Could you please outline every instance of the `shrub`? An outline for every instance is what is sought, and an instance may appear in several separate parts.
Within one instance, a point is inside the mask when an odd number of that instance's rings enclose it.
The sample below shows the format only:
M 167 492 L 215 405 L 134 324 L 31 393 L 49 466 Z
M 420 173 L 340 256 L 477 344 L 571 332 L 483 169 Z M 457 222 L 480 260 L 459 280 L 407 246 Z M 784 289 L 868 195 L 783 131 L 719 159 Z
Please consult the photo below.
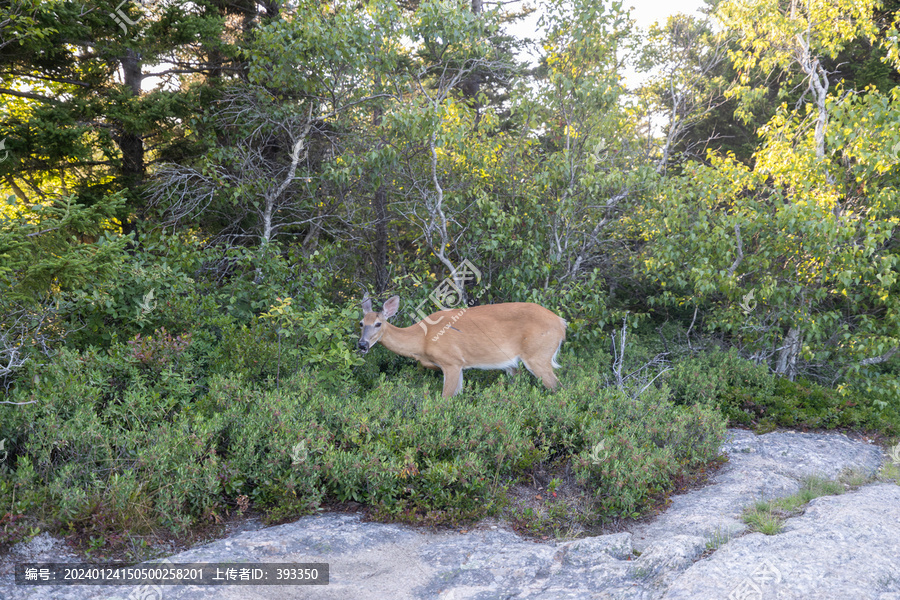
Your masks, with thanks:
M 677 403 L 691 405 L 696 404 L 717 405 L 725 391 L 734 388 L 740 388 L 746 393 L 762 397 L 771 395 L 775 381 L 765 365 L 759 365 L 740 357 L 734 349 L 723 351 L 717 348 L 711 351 L 687 358 L 676 363 L 667 379 L 674 399 Z
M 822 428 L 829 429 L 839 427 L 877 430 L 890 436 L 899 430 L 900 420 L 896 415 L 882 411 L 866 398 L 859 394 L 848 390 L 843 391 L 825 387 L 801 378 L 795 381 L 773 376 L 773 391 L 768 395 L 760 395 L 739 387 L 729 389 L 722 397 L 722 408 L 725 415 L 734 423 L 765 431 L 780 427 Z
M 161 372 L 164 367 L 180 358 L 190 345 L 192 333 L 188 332 L 174 337 L 163 327 L 155 331 L 153 336 L 141 337 L 140 333 L 127 343 L 130 349 L 130 359 L 154 371 Z
M 164 332 L 134 344 L 113 344 L 107 351 L 63 352 L 30 385 L 15 391 L 18 400 L 35 399 L 35 403 L 15 408 L 3 431 L 11 431 L 16 488 L 0 487 L 0 502 L 11 504 L 15 488 L 15 512 L 35 511 L 52 524 L 109 540 L 118 532 L 163 526 L 175 531 L 253 505 L 274 520 L 308 513 L 328 502 L 363 502 L 384 518 L 435 523 L 454 523 L 490 514 L 500 508 L 504 487 L 541 463 L 572 463 L 578 480 L 595 500 L 596 517 L 639 513 L 655 496 L 671 488 L 671 478 L 709 462 L 717 455 L 723 423 L 705 406 L 676 406 L 667 400 L 668 389 L 650 387 L 635 399 L 634 391 L 605 387 L 601 373 L 587 361 L 574 361 L 563 388 L 548 394 L 530 374 L 486 380 L 452 399 L 439 397 L 439 381 L 431 377 L 424 386 L 414 378 L 381 376 L 370 390 L 356 395 L 335 392 L 333 372 L 297 368 L 274 389 L 269 380 L 250 380 L 241 368 L 231 374 L 202 371 L 203 352 L 210 367 L 228 362 L 208 332 L 200 332 L 186 345 Z M 223 322 L 223 330 L 257 331 Z M 413 367 L 402 367 L 402 373 L 417 373 Z
M 655 497 L 670 490 L 675 476 L 694 471 L 717 458 L 725 432 L 724 421 L 713 409 L 700 406 L 680 407 L 667 400 L 668 390 L 664 387 L 659 389 L 651 387 L 635 399 L 621 390 L 607 388 L 591 406 L 592 418 L 585 431 L 585 448 L 579 453 L 575 466 L 579 481 L 591 489 L 602 515 L 633 516 L 639 514 Z

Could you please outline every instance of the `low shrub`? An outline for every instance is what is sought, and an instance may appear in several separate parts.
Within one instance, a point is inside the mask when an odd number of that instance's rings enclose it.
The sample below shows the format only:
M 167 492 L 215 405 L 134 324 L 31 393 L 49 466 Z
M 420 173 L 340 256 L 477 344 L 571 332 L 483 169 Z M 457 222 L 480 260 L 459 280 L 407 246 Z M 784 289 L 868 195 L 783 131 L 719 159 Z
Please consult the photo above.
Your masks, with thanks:
M 591 405 L 591 419 L 585 431 L 585 448 L 579 453 L 575 466 L 579 481 L 593 492 L 602 515 L 637 516 L 656 497 L 670 490 L 676 476 L 694 472 L 717 458 L 725 431 L 724 422 L 714 409 L 702 406 L 680 407 L 669 401 L 667 388 L 651 388 L 636 397 L 617 389 L 604 390 Z
M 802 378 L 795 381 L 773 376 L 773 391 L 766 395 L 740 387 L 729 388 L 721 396 L 721 406 L 724 414 L 735 424 L 752 427 L 759 431 L 768 431 L 778 427 L 821 429 L 846 428 L 874 430 L 891 436 L 900 430 L 900 423 L 897 416 L 882 410 L 857 393 L 827 388 Z
M 770 373 L 767 367 L 742 358 L 733 349 L 727 352 L 716 349 L 712 351 L 687 358 L 674 364 L 671 373 L 666 377 L 675 401 L 680 404 L 718 407 L 732 425 L 750 427 L 761 433 L 780 427 L 817 429 L 850 428 L 877 431 L 887 435 L 894 435 L 900 431 L 900 415 L 891 410 L 886 410 L 873 399 L 848 387 L 840 389 L 829 388 L 803 378 L 793 381 Z
M 125 530 L 137 532 L 160 527 L 179 532 L 195 523 L 220 520 L 227 513 L 246 510 L 250 503 L 274 520 L 310 513 L 329 502 L 360 502 L 383 518 L 432 523 L 455 523 L 497 512 L 506 486 L 538 465 L 570 463 L 586 494 L 595 500 L 593 518 L 638 513 L 671 487 L 671 479 L 715 459 L 724 426 L 711 410 L 700 406 L 677 406 L 668 400 L 668 388 L 651 386 L 642 393 L 606 387 L 600 370 L 576 360 L 563 388 L 551 395 L 529 374 L 480 382 L 457 397 L 441 398 L 439 377 L 379 377 L 370 390 L 355 395 L 334 393 L 333 373 L 297 368 L 276 387 L 271 382 L 248 381 L 245 372 L 198 375 L 199 351 L 210 346 L 200 334 L 187 346 L 177 345 L 178 359 L 147 363 L 134 355 L 134 345 L 113 345 L 106 351 L 62 352 L 29 389 L 17 389 L 17 399 L 36 402 L 14 408 L 2 430 L 11 432 L 14 488 L 0 487 L 0 499 L 16 513 L 31 512 L 57 527 L 100 539 Z M 415 367 L 405 366 L 400 372 L 416 375 Z
M 667 382 L 671 389 L 675 403 L 693 405 L 698 404 L 717 405 L 725 392 L 730 389 L 739 388 L 750 394 L 762 397 L 770 396 L 776 383 L 765 365 L 759 365 L 740 357 L 734 348 L 727 351 L 716 349 L 683 359 L 674 364 L 671 373 L 667 374 Z

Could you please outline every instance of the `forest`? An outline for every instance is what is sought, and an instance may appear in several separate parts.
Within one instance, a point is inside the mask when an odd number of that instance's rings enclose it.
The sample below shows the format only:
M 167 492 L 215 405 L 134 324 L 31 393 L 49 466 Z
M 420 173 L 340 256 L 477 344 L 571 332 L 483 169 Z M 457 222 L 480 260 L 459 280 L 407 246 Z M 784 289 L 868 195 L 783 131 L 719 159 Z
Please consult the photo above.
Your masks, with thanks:
M 709 0 L 699 15 L 675 15 L 641 30 L 623 0 L 544 0 L 535 5 L 477 0 L 111 0 L 13 0 L 0 9 L 0 548 L 44 530 L 65 534 L 95 556 L 152 555 L 155 540 L 257 513 L 273 523 L 317 511 L 362 506 L 372 518 L 440 526 L 501 514 L 526 533 L 568 535 L 653 511 L 682 483 L 715 468 L 726 427 L 839 429 L 890 443 L 900 434 L 900 8 L 898 0 Z M 357 351 L 362 298 L 402 297 L 394 325 L 409 326 L 442 307 L 449 289 L 459 303 L 537 302 L 569 322 L 554 394 L 528 373 L 469 372 L 462 395 L 441 398 L 441 376 L 379 346 L 363 357 Z M 526 480 L 542 500 L 520 503 Z

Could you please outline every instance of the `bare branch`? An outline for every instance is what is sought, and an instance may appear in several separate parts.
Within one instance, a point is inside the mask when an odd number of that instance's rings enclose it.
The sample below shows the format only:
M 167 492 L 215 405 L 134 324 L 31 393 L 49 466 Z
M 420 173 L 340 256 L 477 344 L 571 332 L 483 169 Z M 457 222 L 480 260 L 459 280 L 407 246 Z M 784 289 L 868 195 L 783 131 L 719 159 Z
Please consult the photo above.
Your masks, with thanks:
M 867 366 L 884 363 L 890 360 L 900 349 L 900 347 L 895 346 L 883 354 L 879 356 L 869 358 L 861 360 L 859 363 L 862 366 Z
M 742 248 L 742 241 L 740 231 L 740 224 L 736 223 L 734 227 L 737 243 L 737 250 L 736 257 L 728 272 L 729 277 L 733 276 L 735 271 L 743 260 L 744 256 Z
M 59 100 L 49 97 L 34 93 L 14 90 L 4 88 L 0 88 L 0 94 L 5 95 L 10 95 L 39 101 L 51 104 L 59 104 Z

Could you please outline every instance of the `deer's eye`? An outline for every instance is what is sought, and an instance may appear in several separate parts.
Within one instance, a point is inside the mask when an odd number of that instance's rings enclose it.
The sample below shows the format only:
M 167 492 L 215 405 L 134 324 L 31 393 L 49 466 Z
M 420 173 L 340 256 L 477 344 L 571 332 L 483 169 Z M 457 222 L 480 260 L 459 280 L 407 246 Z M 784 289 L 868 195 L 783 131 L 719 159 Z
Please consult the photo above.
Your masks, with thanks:
M 375 325 L 376 329 L 377 328 L 381 327 L 382 323 L 381 322 L 377 322 Z
M 359 323 L 360 327 L 363 327 L 364 325 L 363 321 L 360 321 Z

